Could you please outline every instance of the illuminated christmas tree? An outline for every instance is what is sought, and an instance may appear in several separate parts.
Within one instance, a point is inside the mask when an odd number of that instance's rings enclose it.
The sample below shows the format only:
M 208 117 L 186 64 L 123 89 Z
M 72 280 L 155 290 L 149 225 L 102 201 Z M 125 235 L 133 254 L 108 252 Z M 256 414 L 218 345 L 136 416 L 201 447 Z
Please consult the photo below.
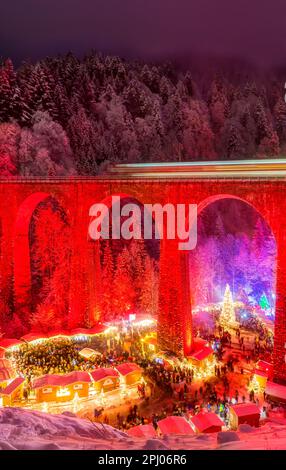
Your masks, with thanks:
M 255 375 L 254 375 L 251 381 L 249 386 L 249 390 L 252 391 L 256 394 L 260 393 L 261 392 L 261 388 L 259 383 Z
M 226 330 L 230 330 L 237 327 L 238 325 L 237 321 L 236 320 L 233 301 L 232 296 L 232 294 L 230 290 L 230 286 L 227 284 L 224 296 L 223 304 L 219 322 L 222 327 Z

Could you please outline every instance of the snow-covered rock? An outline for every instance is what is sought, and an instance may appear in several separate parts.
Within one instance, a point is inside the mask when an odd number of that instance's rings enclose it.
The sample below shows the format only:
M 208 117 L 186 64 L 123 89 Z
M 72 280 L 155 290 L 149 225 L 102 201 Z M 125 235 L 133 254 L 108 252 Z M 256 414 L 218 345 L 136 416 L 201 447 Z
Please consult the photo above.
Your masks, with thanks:
M 218 444 L 223 444 L 228 443 L 234 441 L 238 441 L 240 440 L 238 435 L 236 432 L 232 431 L 226 431 L 224 432 L 219 432 L 217 436 L 217 440 Z

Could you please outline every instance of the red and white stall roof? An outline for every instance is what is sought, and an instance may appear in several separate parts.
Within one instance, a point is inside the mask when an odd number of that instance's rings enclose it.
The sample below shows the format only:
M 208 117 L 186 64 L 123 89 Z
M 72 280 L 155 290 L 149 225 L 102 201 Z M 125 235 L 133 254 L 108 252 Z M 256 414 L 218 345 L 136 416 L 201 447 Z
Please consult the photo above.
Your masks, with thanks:
M 189 422 L 183 417 L 179 416 L 170 416 L 168 417 L 163 419 L 159 421 L 158 422 L 158 427 L 161 433 L 165 435 L 172 434 L 185 434 L 194 435 L 194 431 L 191 426 Z
M 0 395 L 4 395 L 9 396 L 16 390 L 24 383 L 25 379 L 21 377 L 16 377 L 18 378 L 13 379 L 6 388 L 0 391 Z
M 47 386 L 57 386 L 64 387 L 80 382 L 84 382 L 91 383 L 91 378 L 88 372 L 82 371 L 76 371 L 68 374 L 61 375 L 53 374 L 48 374 L 38 378 L 33 381 L 32 388 L 34 389 L 41 388 Z
M 142 369 L 135 363 L 122 363 L 124 364 L 117 365 L 116 368 L 121 375 L 124 376 L 125 376 L 135 371 L 142 372 Z
M 249 403 L 245 403 L 247 404 L 242 404 L 234 405 L 230 406 L 230 407 L 238 417 L 248 416 L 253 415 L 259 415 L 260 417 L 260 411 L 259 407 L 255 404 Z
M 214 351 L 213 350 L 212 348 L 208 346 L 204 346 L 202 349 L 195 352 L 190 356 L 191 358 L 196 360 L 199 361 L 203 360 L 207 358 L 212 355 Z
M 219 418 L 217 414 L 210 412 L 208 413 L 200 413 L 196 415 L 191 418 L 191 421 L 195 427 L 196 427 L 199 432 L 204 432 L 209 429 L 213 427 L 216 428 L 221 428 L 224 426 L 224 422 Z
M 109 377 L 119 377 L 119 372 L 116 370 L 112 368 L 100 368 L 90 372 L 90 374 L 94 382 L 96 382 Z
M 127 429 L 127 434 L 133 437 L 144 438 L 152 438 L 157 437 L 156 431 L 155 430 L 152 424 L 147 424 L 145 425 L 141 425 L 133 427 L 128 430 Z
M 285 401 L 286 403 L 286 386 L 282 385 L 272 382 L 268 382 L 265 389 L 265 393 L 282 401 Z

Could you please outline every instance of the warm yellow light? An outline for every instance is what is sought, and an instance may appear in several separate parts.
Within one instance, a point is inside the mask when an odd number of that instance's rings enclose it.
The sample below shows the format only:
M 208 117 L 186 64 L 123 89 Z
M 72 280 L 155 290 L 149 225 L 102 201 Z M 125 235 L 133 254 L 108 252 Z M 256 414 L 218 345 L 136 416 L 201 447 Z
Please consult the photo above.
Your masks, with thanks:
M 56 396 L 58 397 L 62 397 L 69 396 L 70 394 L 70 390 L 66 387 L 61 387 L 58 391 L 57 389 Z

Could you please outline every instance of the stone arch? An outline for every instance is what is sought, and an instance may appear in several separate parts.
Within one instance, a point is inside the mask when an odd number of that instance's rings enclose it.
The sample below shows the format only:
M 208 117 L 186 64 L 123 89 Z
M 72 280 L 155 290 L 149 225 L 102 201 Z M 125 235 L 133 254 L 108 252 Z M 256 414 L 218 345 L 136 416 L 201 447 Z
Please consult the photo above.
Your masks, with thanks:
M 31 306 L 31 267 L 30 244 L 29 236 L 30 230 L 30 226 L 33 215 L 38 206 L 49 198 L 53 198 L 58 202 L 60 207 L 62 207 L 57 198 L 52 193 L 42 192 L 36 192 L 27 197 L 21 204 L 18 210 L 14 226 L 14 241 L 13 245 L 14 255 L 13 265 L 14 269 L 14 299 L 15 309 L 25 309 L 29 310 Z

